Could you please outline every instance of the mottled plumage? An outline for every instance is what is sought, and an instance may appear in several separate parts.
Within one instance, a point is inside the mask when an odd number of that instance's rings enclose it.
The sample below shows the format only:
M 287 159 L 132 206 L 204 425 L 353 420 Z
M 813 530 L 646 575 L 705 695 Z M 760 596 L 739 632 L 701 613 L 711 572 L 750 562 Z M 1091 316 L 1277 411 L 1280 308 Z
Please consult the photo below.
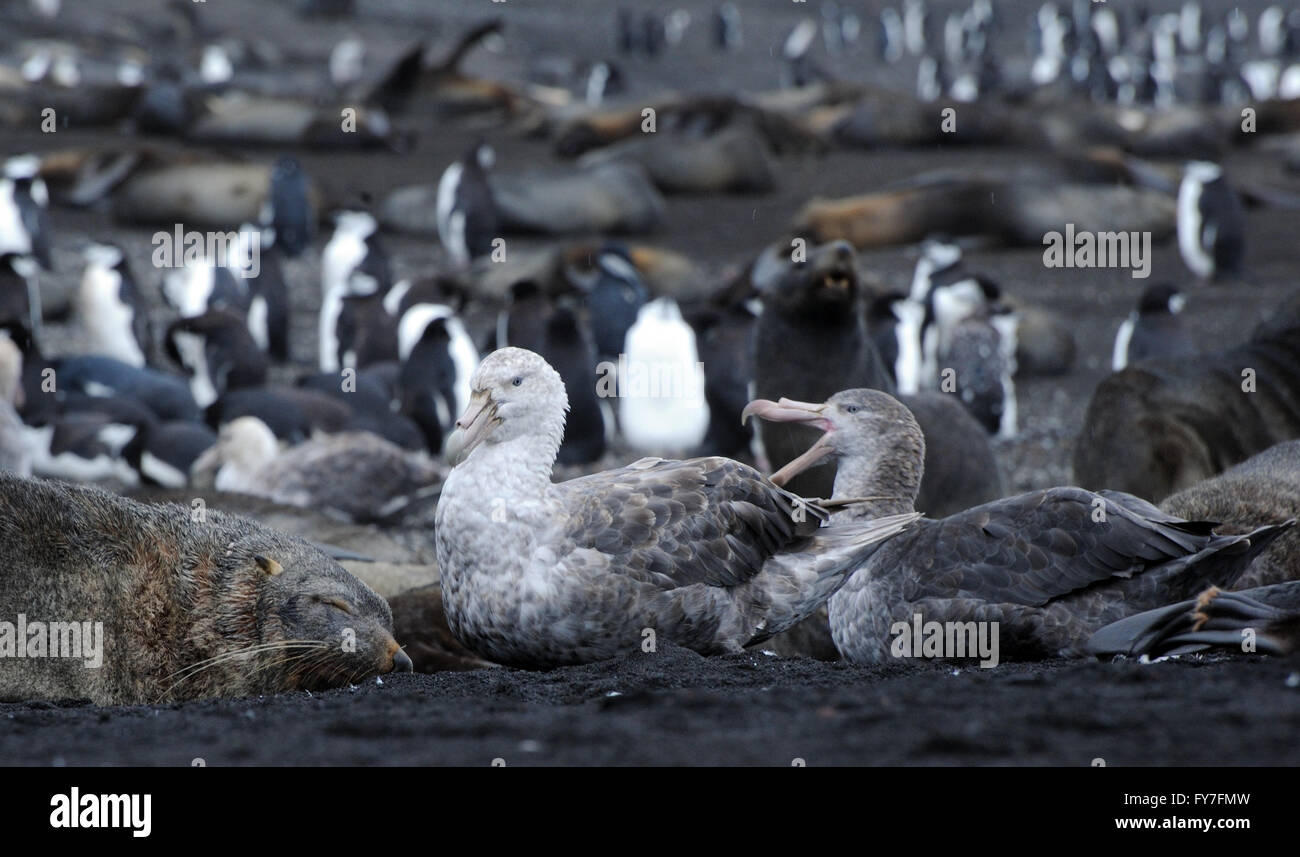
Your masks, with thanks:
M 348 432 L 314 438 L 280 452 L 274 433 L 255 417 L 240 417 L 222 428 L 214 452 L 222 462 L 213 486 L 218 490 L 253 494 L 285 504 L 324 510 L 361 522 L 382 518 L 392 501 L 438 484 L 442 468 L 369 432 Z
M 1001 656 L 1027 658 L 1077 654 L 1093 630 L 1130 613 L 1195 593 L 1211 584 L 1231 585 L 1256 555 L 1291 524 L 1263 527 L 1245 535 L 1214 535 L 1214 523 L 1183 521 L 1131 495 L 1058 486 L 996 501 L 938 520 L 925 520 L 882 545 L 828 602 L 830 625 L 836 646 L 849 660 L 880 661 L 890 658 L 893 625 L 921 614 L 925 621 L 998 621 Z M 896 514 L 911 510 L 920 480 L 924 442 L 919 426 L 904 405 L 879 391 L 855 390 L 839 393 L 820 407 L 796 402 L 756 402 L 748 410 L 767 419 L 808 422 L 827 431 L 815 447 L 772 479 L 778 483 L 823 456 L 839 457 L 835 497 L 872 498 L 842 513 L 850 516 Z
M 535 353 L 507 347 L 486 358 L 475 373 L 471 403 L 448 445 L 450 458 L 460 459 L 443 488 L 436 521 L 437 548 L 449 625 L 460 641 L 489 659 L 521 667 L 545 667 L 603 659 L 668 640 L 704 653 L 732 652 L 784 630 L 814 610 L 879 543 L 915 519 L 912 514 L 838 527 L 818 528 L 826 513 L 773 485 L 753 469 L 724 457 L 673 461 L 649 458 L 621 468 L 554 485 L 549 479 L 564 427 L 567 397 L 558 374 Z

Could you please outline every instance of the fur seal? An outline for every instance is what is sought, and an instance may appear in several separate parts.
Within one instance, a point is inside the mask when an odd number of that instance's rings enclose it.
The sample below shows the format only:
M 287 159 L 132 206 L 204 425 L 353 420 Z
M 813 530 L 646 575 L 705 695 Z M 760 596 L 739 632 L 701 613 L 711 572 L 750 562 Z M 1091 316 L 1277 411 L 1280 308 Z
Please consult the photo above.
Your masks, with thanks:
M 937 170 L 883 190 L 839 199 L 812 198 L 796 215 L 791 226 L 796 233 L 822 243 L 839 239 L 847 240 L 858 249 L 920 242 L 929 236 L 943 234 L 954 236 L 983 235 L 1013 246 L 1042 246 L 1043 236 L 1072 222 L 1079 232 L 1152 232 L 1152 241 L 1161 242 L 1175 231 L 1175 202 L 1166 192 L 1145 188 L 1063 181 L 1059 174 L 1001 175 L 980 172 L 959 175 Z
M 562 158 L 575 158 L 591 150 L 641 135 L 645 108 L 655 110 L 658 126 L 665 129 L 690 129 L 697 133 L 713 133 L 731 124 L 746 123 L 760 134 L 768 149 L 777 154 L 817 151 L 825 148 L 823 141 L 815 132 L 803 126 L 792 114 L 807 106 L 807 102 L 845 97 L 845 91 L 857 91 L 850 87 L 815 84 L 802 88 L 792 97 L 789 90 L 755 94 L 744 99 L 723 95 L 668 95 L 646 103 L 585 112 L 580 115 L 560 119 L 555 125 L 555 153 Z
M 415 43 L 403 51 L 375 84 L 360 83 L 352 88 L 350 101 L 377 105 L 394 113 L 430 112 L 443 117 L 498 111 L 514 114 L 522 113 L 529 104 L 529 99 L 509 86 L 497 81 L 466 74 L 460 68 L 465 57 L 487 37 L 501 32 L 505 22 L 495 17 L 474 23 L 460 33 L 441 59 L 429 66 L 424 62 L 425 44 Z
M 643 135 L 589 153 L 579 162 L 587 166 L 617 160 L 641 165 L 657 188 L 668 194 L 745 193 L 762 193 L 772 190 L 776 183 L 776 168 L 761 135 L 754 128 L 731 125 L 701 139 L 686 133 Z
M 1212 586 L 1194 598 L 1130 616 L 1099 629 L 1088 641 L 1087 650 L 1101 658 L 1121 655 L 1153 658 L 1213 650 L 1236 654 L 1255 652 L 1262 654 L 1287 655 L 1300 648 L 1300 581 L 1290 581 L 1269 586 L 1227 592 Z M 1249 649 L 1242 645 L 1248 638 L 1255 642 Z
M 113 215 L 120 221 L 139 224 L 184 224 L 187 229 L 237 229 L 242 223 L 257 222 L 272 189 L 273 167 L 269 164 L 214 161 L 157 164 L 147 159 L 142 159 L 116 184 L 112 198 Z M 306 193 L 309 207 L 308 219 L 313 221 L 321 209 L 323 197 L 319 189 L 309 181 Z M 81 191 L 89 197 L 102 190 L 85 187 Z
M 497 210 L 498 224 L 502 232 L 550 235 L 604 233 L 641 233 L 651 231 L 663 223 L 665 201 L 644 171 L 637 165 L 617 161 L 576 167 L 567 165 L 488 175 L 487 182 Z M 435 184 L 401 187 L 387 196 L 380 207 L 380 220 L 387 229 L 414 234 L 437 235 L 438 192 Z
M 1300 437 L 1300 376 L 1295 369 L 1300 363 L 1300 304 L 1295 304 L 1243 345 L 1219 351 L 1147 360 L 1108 376 L 1095 389 L 1076 445 L 1073 464 L 1075 481 L 1082 486 L 1127 491 L 1157 502 L 1283 440 Z
M 384 147 L 400 152 L 411 144 L 409 137 L 395 129 L 387 113 L 380 108 L 347 104 L 323 106 L 287 98 L 258 97 L 238 92 L 205 100 L 206 113 L 195 119 L 185 136 L 189 140 L 206 144 L 243 145 L 258 145 L 278 147 L 299 146 L 312 149 L 362 149 Z M 344 130 L 340 116 L 350 116 L 354 121 L 350 130 Z M 344 110 L 353 110 L 354 114 L 345 114 Z
M 99 490 L 0 474 L 0 553 L 5 559 L 0 577 L 0 699 L 87 698 L 100 705 L 125 705 L 327 688 L 411 665 L 393 638 L 390 608 L 380 597 L 313 546 L 238 517 L 210 511 L 196 521 L 190 508 L 179 505 L 146 506 Z M 26 640 L 8 622 L 25 626 Z
M 1300 441 L 1293 440 L 1277 444 L 1211 478 L 1166 498 L 1160 505 L 1162 511 L 1189 519 L 1220 521 L 1219 533 L 1242 533 L 1263 525 L 1300 517 Z M 1300 580 L 1300 533 L 1292 529 L 1283 535 L 1255 560 L 1232 588 L 1240 589 Z

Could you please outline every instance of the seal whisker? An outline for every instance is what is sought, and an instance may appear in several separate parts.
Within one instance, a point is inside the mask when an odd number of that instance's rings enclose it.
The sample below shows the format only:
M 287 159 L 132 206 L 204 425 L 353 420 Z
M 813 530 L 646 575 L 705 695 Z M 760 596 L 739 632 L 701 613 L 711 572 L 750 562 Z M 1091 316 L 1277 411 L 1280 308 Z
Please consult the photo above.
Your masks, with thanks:
M 247 678 L 252 679 L 269 670 L 281 668 L 293 663 L 299 661 L 312 657 L 314 653 L 310 651 L 289 656 L 282 656 L 277 658 L 269 659 L 264 663 L 256 668 L 252 673 L 248 674 Z
M 305 683 L 308 679 L 313 678 L 321 667 L 328 665 L 325 649 L 305 654 L 302 661 L 296 666 L 291 674 L 292 678 L 296 679 L 301 683 Z
M 274 650 L 280 648 L 303 647 L 315 648 L 329 645 L 320 641 L 293 640 L 268 643 L 254 644 L 247 647 L 229 652 L 222 653 L 192 664 L 165 677 L 167 679 L 178 677 L 189 671 L 199 671 L 213 665 L 217 662 L 235 658 L 241 656 L 251 655 Z
M 180 684 L 211 668 L 241 657 L 250 657 L 255 655 L 279 650 L 300 649 L 311 650 L 329 648 L 329 644 L 321 641 L 294 640 L 269 643 L 256 644 L 237 650 L 220 654 L 191 665 L 168 676 L 164 680 L 175 679 L 162 693 L 158 701 L 162 701 Z M 266 664 L 254 671 L 254 675 L 266 666 Z
M 321 679 L 327 684 L 333 684 L 332 679 L 343 678 L 345 674 L 341 668 L 332 662 L 332 659 L 327 656 L 328 652 L 320 652 L 314 660 L 309 662 L 309 667 L 304 674 L 304 680 Z

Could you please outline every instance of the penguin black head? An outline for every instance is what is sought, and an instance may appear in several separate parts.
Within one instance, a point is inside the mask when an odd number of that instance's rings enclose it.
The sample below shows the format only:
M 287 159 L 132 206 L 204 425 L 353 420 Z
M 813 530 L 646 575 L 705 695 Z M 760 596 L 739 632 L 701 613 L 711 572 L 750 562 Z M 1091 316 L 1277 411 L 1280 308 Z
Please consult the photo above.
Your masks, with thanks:
M 267 371 L 267 358 L 254 341 L 242 316 L 225 310 L 210 310 L 200 316 L 178 319 L 168 327 L 164 340 L 167 356 L 184 369 L 191 380 L 191 389 L 200 407 L 205 407 L 228 390 L 259 386 L 265 382 Z
M 567 302 L 559 302 L 547 321 L 547 337 L 551 342 L 574 343 L 582 341 L 583 334 L 578 315 Z
M 89 264 L 96 264 L 117 272 L 125 278 L 130 276 L 130 270 L 128 261 L 121 245 L 111 242 L 95 242 L 86 246 L 83 251 L 83 255 Z
M 537 299 L 543 296 L 543 292 L 539 284 L 535 280 L 527 279 L 516 282 L 509 287 L 509 301 L 512 306 Z
M 872 299 L 868 307 L 867 314 L 868 323 L 883 323 L 892 324 L 896 322 L 897 318 L 895 314 L 895 304 L 908 298 L 907 294 L 899 291 L 891 291 L 886 293 L 878 295 Z
M 467 167 L 472 167 L 485 172 L 493 167 L 495 163 L 495 151 L 492 146 L 480 138 L 470 149 L 466 154 L 463 160 Z
M 1139 298 L 1138 311 L 1142 314 L 1176 314 L 1182 310 L 1185 300 L 1177 287 L 1170 283 L 1162 282 L 1148 287 Z
M 313 237 L 315 225 L 313 212 L 309 195 L 309 181 L 299 162 L 291 156 L 282 155 L 274 162 L 271 171 L 266 215 L 264 219 L 273 229 L 274 244 L 291 257 L 296 256 L 309 245 Z
M 984 274 L 974 274 L 973 277 L 979 286 L 984 296 L 987 303 L 996 311 L 1003 312 L 1006 308 L 1001 305 L 1002 293 L 1001 286 Z
M 588 105 L 594 107 L 600 105 L 608 95 L 621 93 L 627 90 L 624 74 L 612 60 L 600 60 L 593 63 L 586 69 L 583 82 L 583 94 Z
M 624 260 L 631 263 L 631 251 L 628 245 L 622 241 L 609 239 L 604 241 L 601 245 L 598 252 L 598 256 L 609 254 L 620 256 Z
M 48 203 L 48 189 L 39 175 L 40 162 L 32 156 L 17 156 L 4 163 L 4 179 L 12 185 L 11 196 L 21 227 L 25 232 L 31 247 L 31 255 L 44 270 L 53 270 L 48 217 L 46 210 Z

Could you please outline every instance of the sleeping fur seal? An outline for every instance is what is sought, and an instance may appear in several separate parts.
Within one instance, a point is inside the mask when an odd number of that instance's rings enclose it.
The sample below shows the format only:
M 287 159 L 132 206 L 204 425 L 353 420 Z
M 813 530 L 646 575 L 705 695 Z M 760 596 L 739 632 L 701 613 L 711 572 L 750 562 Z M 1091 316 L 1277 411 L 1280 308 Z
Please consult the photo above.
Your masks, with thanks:
M 393 638 L 391 613 L 385 601 L 314 546 L 239 517 L 172 504 L 147 506 L 101 490 L 0 474 L 0 700 L 87 698 L 101 705 L 139 704 L 329 688 L 411 665 Z

